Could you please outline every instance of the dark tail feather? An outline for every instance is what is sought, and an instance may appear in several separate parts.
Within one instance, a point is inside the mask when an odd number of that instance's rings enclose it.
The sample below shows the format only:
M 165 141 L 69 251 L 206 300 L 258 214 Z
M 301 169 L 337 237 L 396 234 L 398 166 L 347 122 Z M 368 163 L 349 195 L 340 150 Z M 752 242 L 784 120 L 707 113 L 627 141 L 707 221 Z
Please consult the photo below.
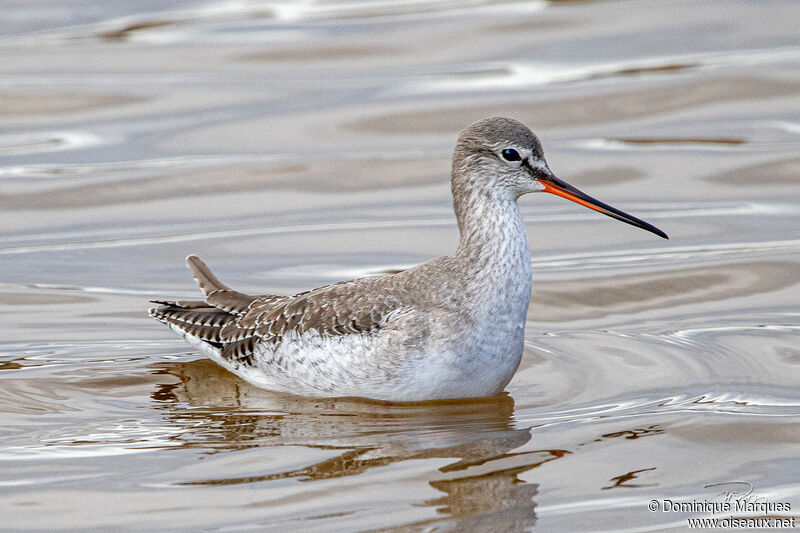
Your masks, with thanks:
M 220 335 L 221 329 L 236 316 L 210 306 L 200 307 L 182 307 L 168 304 L 149 309 L 150 316 L 163 323 L 172 325 L 181 331 L 216 345 L 221 342 Z M 193 304 L 198 302 L 188 302 Z
M 174 301 L 162 300 L 150 300 L 151 303 L 155 303 L 161 306 L 177 307 L 179 308 L 186 309 L 207 308 L 214 307 L 203 301 L 194 301 L 178 300 Z

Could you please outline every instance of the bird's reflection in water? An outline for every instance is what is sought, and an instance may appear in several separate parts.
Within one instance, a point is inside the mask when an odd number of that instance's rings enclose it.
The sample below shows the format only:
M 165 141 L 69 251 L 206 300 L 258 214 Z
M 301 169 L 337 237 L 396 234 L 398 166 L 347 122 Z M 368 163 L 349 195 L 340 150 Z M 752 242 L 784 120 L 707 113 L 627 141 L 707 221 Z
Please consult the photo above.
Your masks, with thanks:
M 513 428 L 514 401 L 508 394 L 482 400 L 394 404 L 353 399 L 308 399 L 268 392 L 251 386 L 204 360 L 194 362 L 161 364 L 156 373 L 180 379 L 161 384 L 152 396 L 169 421 L 185 428 L 175 439 L 185 446 L 199 447 L 212 453 L 257 447 L 292 446 L 342 450 L 337 456 L 299 469 L 269 474 L 189 481 L 183 485 L 232 485 L 288 478 L 309 481 L 358 475 L 371 468 L 413 459 L 450 458 L 455 460 L 434 473 L 428 484 L 445 495 L 419 503 L 436 508 L 439 517 L 415 525 L 449 521 L 448 528 L 514 531 L 530 527 L 536 520 L 534 497 L 539 487 L 520 480 L 517 475 L 568 453 L 561 450 L 546 450 L 517 453 L 511 452 L 531 440 L 530 430 Z

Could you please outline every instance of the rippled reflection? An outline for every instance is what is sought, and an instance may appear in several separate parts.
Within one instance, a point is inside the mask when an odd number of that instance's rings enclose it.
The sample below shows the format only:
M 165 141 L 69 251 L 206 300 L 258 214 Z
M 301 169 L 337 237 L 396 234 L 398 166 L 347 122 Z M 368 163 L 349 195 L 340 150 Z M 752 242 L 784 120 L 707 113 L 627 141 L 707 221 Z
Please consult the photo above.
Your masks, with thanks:
M 231 376 L 209 361 L 198 361 L 163 365 L 157 373 L 178 377 L 177 383 L 159 385 L 152 396 L 169 421 L 182 427 L 184 431 L 171 438 L 184 446 L 198 447 L 216 453 L 262 446 L 299 445 L 316 448 L 342 450 L 335 457 L 301 468 L 269 474 L 227 477 L 221 471 L 219 477 L 178 481 L 183 486 L 221 486 L 251 484 L 287 478 L 314 481 L 362 474 L 371 469 L 403 461 L 437 458 L 455 459 L 438 469 L 441 479 L 429 481 L 431 487 L 444 493 L 443 497 L 425 500 L 422 505 L 435 507 L 442 518 L 421 521 L 414 526 L 450 519 L 459 530 L 468 524 L 474 528 L 485 522 L 508 531 L 520 531 L 534 523 L 536 518 L 534 497 L 539 486 L 519 480 L 518 474 L 559 458 L 570 452 L 559 450 L 511 453 L 531 439 L 530 430 L 513 428 L 514 401 L 506 393 L 487 400 L 404 404 L 347 399 L 310 400 L 263 391 Z

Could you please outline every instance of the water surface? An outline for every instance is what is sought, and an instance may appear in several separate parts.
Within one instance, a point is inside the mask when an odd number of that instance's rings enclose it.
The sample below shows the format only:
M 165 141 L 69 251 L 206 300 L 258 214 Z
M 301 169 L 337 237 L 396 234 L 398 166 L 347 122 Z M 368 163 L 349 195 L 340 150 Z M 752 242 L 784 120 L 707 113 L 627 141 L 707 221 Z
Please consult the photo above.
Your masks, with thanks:
M 71 2 L 36 0 L 7 5 L 0 26 L 0 356 L 0 502 L 4 530 L 231 530 L 630 531 L 679 530 L 706 513 L 649 511 L 649 502 L 723 500 L 733 481 L 751 486 L 751 500 L 791 503 L 790 517 L 800 510 L 800 393 L 800 157 L 800 11 L 795 2 L 388 2 Z M 522 366 L 504 394 L 489 400 L 402 405 L 344 399 L 310 400 L 258 390 L 201 358 L 172 333 L 146 317 L 147 299 L 199 295 L 182 260 L 189 252 L 202 256 L 224 281 L 247 293 L 291 293 L 349 277 L 398 270 L 452 251 L 458 239 L 449 197 L 449 157 L 459 129 L 487 115 L 509 115 L 530 125 L 540 137 L 556 174 L 603 200 L 654 223 L 672 236 L 667 242 L 554 197 L 529 196 L 520 200 L 533 252 L 534 286 Z

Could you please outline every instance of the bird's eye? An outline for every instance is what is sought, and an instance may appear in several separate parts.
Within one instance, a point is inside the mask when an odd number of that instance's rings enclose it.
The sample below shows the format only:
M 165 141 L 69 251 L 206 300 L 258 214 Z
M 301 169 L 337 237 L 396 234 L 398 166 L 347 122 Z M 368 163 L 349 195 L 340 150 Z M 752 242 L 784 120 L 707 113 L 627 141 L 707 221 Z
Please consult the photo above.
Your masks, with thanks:
M 520 161 L 521 157 L 518 151 L 514 149 L 509 148 L 502 150 L 501 154 L 504 159 L 509 162 L 516 161 Z

